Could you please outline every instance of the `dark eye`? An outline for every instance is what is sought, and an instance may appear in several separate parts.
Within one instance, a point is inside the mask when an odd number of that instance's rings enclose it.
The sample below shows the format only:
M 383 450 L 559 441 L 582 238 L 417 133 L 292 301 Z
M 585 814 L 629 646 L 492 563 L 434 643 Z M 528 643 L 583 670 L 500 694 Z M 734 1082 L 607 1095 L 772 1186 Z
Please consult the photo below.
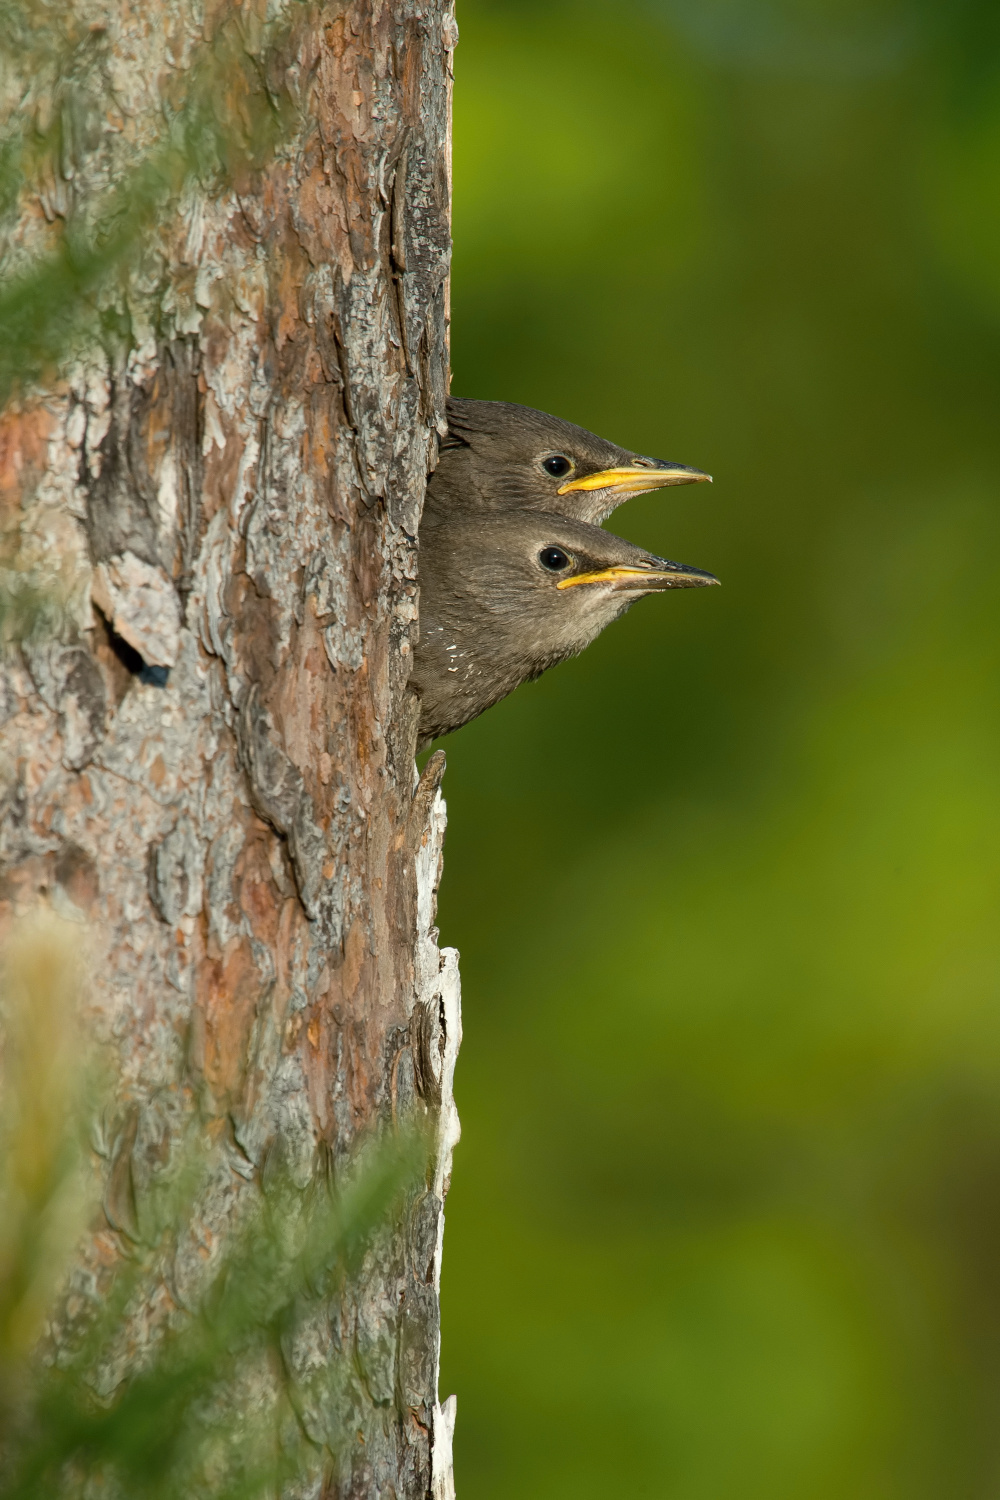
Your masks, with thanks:
M 570 559 L 566 552 L 558 546 L 547 546 L 541 550 L 538 556 L 539 561 L 544 568 L 552 572 L 558 572 L 563 570 L 569 565 Z
M 559 478 L 569 473 L 573 466 L 572 460 L 561 454 L 553 454 L 542 461 L 542 466 L 549 475 Z

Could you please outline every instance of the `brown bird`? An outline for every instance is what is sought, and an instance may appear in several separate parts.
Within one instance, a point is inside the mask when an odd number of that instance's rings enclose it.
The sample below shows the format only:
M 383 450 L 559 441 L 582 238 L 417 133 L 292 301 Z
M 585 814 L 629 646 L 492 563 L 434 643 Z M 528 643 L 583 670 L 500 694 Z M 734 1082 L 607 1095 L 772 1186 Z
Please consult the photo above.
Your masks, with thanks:
M 610 623 L 646 593 L 717 584 L 711 573 L 660 558 L 587 522 L 533 510 L 457 510 L 444 515 L 433 508 L 425 512 L 419 537 L 420 633 L 411 680 L 420 698 L 419 748 L 472 720 L 526 681 L 582 650 Z
M 426 506 L 447 514 L 457 510 L 539 509 L 597 524 L 631 496 L 668 486 L 712 481 L 710 476 L 699 469 L 630 452 L 572 423 L 526 407 L 507 403 L 452 398 L 447 402 L 448 435 L 442 440 L 439 464 L 429 479 Z
M 411 680 L 421 699 L 420 746 L 465 724 L 525 682 L 585 648 L 603 628 L 646 593 L 718 583 L 711 574 L 654 556 L 602 530 L 598 523 L 628 497 L 667 486 L 711 480 L 700 470 L 630 452 L 569 422 L 523 406 L 453 398 L 447 405 L 448 426 L 437 467 L 429 481 L 419 540 L 420 633 Z

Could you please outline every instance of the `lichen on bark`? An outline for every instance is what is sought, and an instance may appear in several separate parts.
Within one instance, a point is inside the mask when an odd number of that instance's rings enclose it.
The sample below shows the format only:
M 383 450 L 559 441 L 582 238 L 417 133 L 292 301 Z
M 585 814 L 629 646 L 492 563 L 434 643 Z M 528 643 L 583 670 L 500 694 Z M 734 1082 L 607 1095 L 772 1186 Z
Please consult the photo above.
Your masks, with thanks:
M 106 1218 L 82 1253 L 73 1286 L 82 1309 L 109 1284 L 118 1256 L 149 1234 L 142 1205 L 194 1126 L 215 1138 L 220 1160 L 184 1241 L 165 1246 L 117 1379 L 138 1362 L 199 1275 L 192 1245 L 217 1246 L 276 1151 L 302 1186 L 346 1163 L 359 1137 L 424 1111 L 436 1121 L 435 1167 L 401 1226 L 334 1306 L 319 1300 L 274 1368 L 253 1377 L 285 1385 L 298 1420 L 316 1445 L 317 1467 L 297 1492 L 346 1496 L 450 1494 L 450 1422 L 436 1400 L 442 1205 L 457 1126 L 450 1089 L 460 1024 L 455 956 L 438 951 L 433 913 L 443 831 L 439 759 L 414 782 L 415 709 L 406 685 L 417 627 L 416 538 L 425 481 L 442 427 L 447 374 L 448 170 L 451 52 L 457 37 L 449 0 L 227 6 L 160 0 L 140 6 L 81 0 L 70 8 L 59 66 L 41 67 L 28 46 L 8 59 L 0 96 L 42 143 L 5 211 L 4 272 L 14 276 L 49 255 L 163 145 L 206 56 L 240 57 L 231 94 L 219 93 L 224 126 L 242 120 L 243 146 L 207 180 L 193 168 L 160 174 L 156 210 L 111 274 L 82 289 L 89 320 L 71 354 L 20 385 L 0 420 L 0 475 L 4 560 L 59 600 L 5 658 L 0 693 L 1 896 L 8 918 L 41 900 L 88 927 L 94 955 L 89 1019 L 118 1059 L 118 1110 L 94 1138 L 104 1160 Z M 263 149 L 248 147 L 258 97 L 278 122 Z

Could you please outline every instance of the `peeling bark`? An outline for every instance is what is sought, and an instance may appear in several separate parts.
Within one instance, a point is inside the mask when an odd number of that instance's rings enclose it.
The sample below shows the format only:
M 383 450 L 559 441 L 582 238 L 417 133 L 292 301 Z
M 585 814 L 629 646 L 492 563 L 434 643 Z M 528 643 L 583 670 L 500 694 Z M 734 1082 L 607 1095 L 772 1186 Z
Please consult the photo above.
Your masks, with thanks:
M 129 1240 L 150 1242 L 146 1203 L 195 1124 L 213 1131 L 223 1155 L 188 1236 L 161 1251 L 156 1282 L 107 1387 L 123 1377 L 205 1274 L 197 1248 L 217 1246 L 277 1149 L 300 1185 L 343 1163 L 362 1132 L 422 1109 L 438 1122 L 433 1182 L 410 1202 L 405 1224 L 336 1306 L 318 1305 L 282 1351 L 283 1371 L 256 1371 L 248 1381 L 283 1383 L 298 1419 L 326 1458 L 295 1493 L 349 1497 L 451 1495 L 452 1404 L 437 1405 L 438 1304 L 443 1204 L 458 1125 L 450 1088 L 460 1028 L 456 955 L 437 947 L 434 913 L 444 825 L 438 756 L 414 785 L 415 707 L 406 686 L 417 626 L 415 543 L 426 475 L 435 458 L 447 380 L 451 0 L 355 0 L 290 11 L 279 53 L 259 51 L 269 90 L 289 100 L 297 123 L 268 163 L 211 197 L 189 187 L 100 304 L 112 336 L 8 408 L 0 423 L 0 501 L 6 557 L 62 591 L 58 629 L 40 628 L 6 659 L 0 691 L 0 897 L 7 918 L 42 900 L 88 925 L 94 950 L 93 1024 L 118 1055 L 119 1111 L 101 1130 L 105 1213 L 73 1281 L 81 1303 L 100 1294 Z M 70 119 L 53 178 L 21 199 L 7 239 L 6 267 L 53 244 L 70 209 L 117 179 L 163 127 L 163 107 L 224 12 L 179 0 L 133 5 L 81 0 L 74 10 L 91 72 L 77 88 L 42 77 L 5 78 L 6 105 Z M 253 54 L 260 26 L 247 6 L 242 44 Z

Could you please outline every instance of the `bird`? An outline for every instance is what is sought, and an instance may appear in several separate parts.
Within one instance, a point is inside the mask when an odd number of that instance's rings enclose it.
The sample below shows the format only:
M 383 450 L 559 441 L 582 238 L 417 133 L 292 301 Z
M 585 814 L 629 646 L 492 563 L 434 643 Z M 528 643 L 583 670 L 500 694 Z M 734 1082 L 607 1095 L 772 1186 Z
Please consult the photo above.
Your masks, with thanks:
M 419 749 L 476 718 L 520 685 L 585 648 L 603 628 L 645 594 L 676 588 L 717 585 L 713 574 L 659 557 L 603 530 L 600 524 L 619 504 L 635 495 L 669 486 L 712 481 L 701 469 L 632 452 L 563 419 L 514 403 L 448 398 L 446 436 L 441 440 L 438 464 L 429 478 L 419 536 L 419 634 L 410 681 L 420 700 Z
M 622 502 L 639 494 L 669 486 L 710 482 L 712 476 L 698 469 L 626 450 L 570 422 L 524 406 L 504 402 L 449 398 L 446 409 L 447 435 L 441 440 L 438 464 L 428 481 L 426 507 L 437 512 L 537 509 L 598 525 Z
M 418 750 L 480 715 L 522 684 L 582 650 L 609 624 L 644 595 L 671 589 L 717 585 L 713 574 L 657 556 L 590 523 L 569 516 L 527 508 L 487 509 L 467 507 L 449 510 L 428 507 L 420 526 L 418 564 L 420 629 L 410 681 L 419 698 Z

